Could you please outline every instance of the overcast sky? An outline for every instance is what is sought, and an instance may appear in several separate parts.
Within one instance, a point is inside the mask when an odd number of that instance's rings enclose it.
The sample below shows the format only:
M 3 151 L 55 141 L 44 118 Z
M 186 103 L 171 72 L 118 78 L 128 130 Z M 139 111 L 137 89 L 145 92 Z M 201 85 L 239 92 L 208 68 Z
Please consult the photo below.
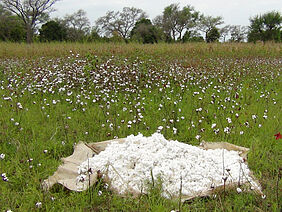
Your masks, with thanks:
M 111 10 L 118 11 L 122 10 L 123 7 L 135 7 L 144 10 L 148 15 L 151 20 L 162 13 L 164 8 L 173 3 L 180 3 L 181 8 L 188 4 L 194 6 L 195 9 L 206 15 L 217 16 L 222 16 L 224 19 L 224 25 L 230 24 L 233 25 L 240 25 L 245 26 L 249 25 L 249 17 L 274 10 L 282 12 L 282 0 L 188 0 L 180 0 L 176 1 L 170 0 L 157 0 L 159 1 L 151 0 L 62 0 L 54 4 L 56 11 L 52 13 L 51 17 L 58 17 L 62 18 L 64 15 L 73 13 L 80 9 L 85 10 L 92 26 L 98 18 L 105 15 L 107 11 Z

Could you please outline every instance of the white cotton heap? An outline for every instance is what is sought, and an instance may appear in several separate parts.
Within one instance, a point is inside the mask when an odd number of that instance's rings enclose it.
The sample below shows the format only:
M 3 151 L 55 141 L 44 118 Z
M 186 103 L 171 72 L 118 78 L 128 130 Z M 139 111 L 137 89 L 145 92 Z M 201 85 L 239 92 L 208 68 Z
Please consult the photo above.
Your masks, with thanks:
M 149 137 L 145 137 L 141 134 L 135 136 L 131 135 L 127 137 L 125 142 L 121 144 L 116 142 L 113 142 L 107 146 L 105 150 L 84 162 L 78 168 L 79 180 L 86 177 L 86 174 L 89 169 L 94 170 L 99 170 L 108 177 L 112 188 L 122 194 L 132 191 L 136 193 L 146 193 L 147 183 L 152 181 L 152 174 L 154 180 L 161 179 L 162 183 L 163 193 L 164 197 L 173 197 L 179 195 L 181 184 L 182 183 L 181 194 L 190 196 L 197 195 L 210 190 L 214 187 L 220 186 L 224 183 L 223 178 L 227 177 L 226 184 L 241 182 L 241 184 L 248 182 L 252 185 L 257 186 L 250 176 L 250 171 L 238 152 L 221 149 L 209 150 L 175 141 L 167 141 L 162 134 L 156 133 Z

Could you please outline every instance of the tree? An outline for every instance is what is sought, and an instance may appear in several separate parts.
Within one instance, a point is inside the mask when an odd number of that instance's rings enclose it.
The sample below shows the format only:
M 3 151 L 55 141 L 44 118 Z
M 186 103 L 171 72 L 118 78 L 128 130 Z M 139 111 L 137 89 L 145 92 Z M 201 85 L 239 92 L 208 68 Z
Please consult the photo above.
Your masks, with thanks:
M 184 30 L 190 30 L 196 26 L 199 19 L 199 12 L 195 11 L 194 7 L 188 5 L 184 7 L 183 8 L 178 14 L 176 30 L 179 34 L 179 38 L 177 39 L 181 40 L 182 38 L 183 29 Z
M 40 32 L 40 37 L 39 35 L 40 41 L 62 41 L 66 39 L 66 31 L 60 23 L 56 21 L 50 21 L 42 25 L 41 29 L 39 30 Z
M 235 26 L 230 26 L 230 34 L 231 36 L 230 41 L 233 42 L 241 42 L 245 40 L 247 32 L 247 27 L 238 25 L 233 25 Z
M 88 19 L 85 11 L 81 9 L 76 12 L 70 15 L 66 15 L 61 21 L 61 23 L 65 28 L 67 35 L 67 39 L 71 41 L 77 41 L 81 40 L 87 35 L 90 33 L 90 23 L 89 19 Z
M 189 31 L 187 30 L 184 35 L 182 39 L 183 44 L 184 43 L 189 42 L 204 42 L 204 38 L 196 31 Z
M 115 12 L 113 11 L 108 11 L 105 16 L 99 18 L 96 22 L 97 27 L 101 30 L 101 32 L 106 34 L 106 36 L 112 36 L 113 32 L 118 33 L 122 36 L 125 41 L 129 38 L 130 34 L 137 21 L 143 18 L 147 17 L 144 11 L 143 10 L 132 7 L 124 7 L 122 11 Z
M 206 37 L 206 42 L 209 42 L 207 43 L 218 41 L 219 37 L 220 39 L 220 34 L 218 29 L 215 27 L 212 28 L 212 29 L 207 32 Z
M 181 40 L 184 31 L 193 29 L 196 25 L 198 20 L 199 20 L 199 12 L 195 11 L 194 7 L 188 5 L 180 9 L 179 4 L 172 4 L 164 8 L 162 19 L 159 17 L 156 19 L 159 23 L 162 20 L 162 27 L 169 38 L 171 35 L 173 40 L 177 40 L 175 39 Z
M 157 27 L 152 25 L 152 22 L 148 19 L 143 18 L 136 22 L 136 23 L 132 31 L 131 32 L 131 39 L 136 40 L 143 43 L 143 44 L 148 43 L 157 43 L 159 39 L 161 39 L 158 32 Z
M 5 41 L 9 41 L 20 42 L 25 40 L 25 35 L 26 33 L 24 25 L 22 21 L 19 17 L 15 16 L 10 12 L 6 10 L 0 5 L 0 40 Z
M 223 18 L 219 16 L 217 17 L 208 16 L 204 16 L 202 15 L 200 19 L 199 30 L 205 33 L 205 38 L 208 43 L 208 34 L 210 35 L 214 35 L 218 34 L 215 32 L 218 31 L 216 27 L 224 23 Z M 210 32 L 213 31 L 212 33 Z
M 87 38 L 88 43 L 89 42 L 93 42 L 102 41 L 102 39 L 99 35 L 98 29 L 95 27 L 93 27 L 90 34 Z
M 251 24 L 250 24 L 249 28 L 248 39 L 249 42 L 255 42 L 259 40 L 263 41 L 267 41 L 272 40 L 277 42 L 281 42 L 281 29 L 282 17 L 280 13 L 279 12 L 271 11 L 273 12 L 269 12 L 262 15 L 258 15 L 250 19 Z
M 281 31 L 282 17 L 280 13 L 278 12 L 276 12 L 272 11 L 274 12 L 270 12 L 263 15 L 264 31 L 265 29 L 264 38 L 266 40 L 270 40 L 281 41 Z
M 179 10 L 179 5 L 177 4 L 172 4 L 164 8 L 163 15 L 163 27 L 164 31 L 167 35 L 168 37 L 172 36 L 172 39 L 175 40 L 176 40 L 176 36 L 177 30 L 176 31 L 177 25 L 177 18 Z
M 163 38 L 160 40 L 165 40 L 167 42 L 171 42 L 172 40 L 170 32 L 165 29 L 165 27 L 163 23 L 163 15 L 160 15 L 156 16 L 153 20 L 153 25 L 157 28 L 159 36 L 159 37 Z
M 53 11 L 52 7 L 58 0 L 1 0 L 1 2 L 4 8 L 10 11 L 20 17 L 24 23 L 26 28 L 26 39 L 27 43 L 31 43 L 36 26 L 41 18 Z
M 223 39 L 223 43 L 224 42 L 226 41 L 226 37 L 228 36 L 230 32 L 230 27 L 232 26 L 229 25 L 227 25 L 219 29 L 220 37 L 224 38 Z

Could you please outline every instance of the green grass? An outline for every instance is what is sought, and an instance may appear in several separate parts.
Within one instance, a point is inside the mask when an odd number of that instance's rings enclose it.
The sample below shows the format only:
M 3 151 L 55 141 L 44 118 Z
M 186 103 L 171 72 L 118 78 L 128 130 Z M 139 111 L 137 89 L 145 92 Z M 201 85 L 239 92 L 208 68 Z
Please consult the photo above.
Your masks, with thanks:
M 161 44 L 155 45 L 119 44 L 34 44 L 30 45 L 6 43 L 0 43 L 0 152 L 6 155 L 0 162 L 0 173 L 6 173 L 9 181 L 2 180 L 0 184 L 0 211 L 12 210 L 17 211 L 28 211 L 39 210 L 35 203 L 42 202 L 42 211 L 169 211 L 179 209 L 179 201 L 161 198 L 159 186 L 151 188 L 150 192 L 137 198 L 129 196 L 121 197 L 103 188 L 103 183 L 99 183 L 87 191 L 77 193 L 65 190 L 60 186 L 56 186 L 48 192 L 44 192 L 40 183 L 53 173 L 61 163 L 59 159 L 72 154 L 74 144 L 79 141 L 94 142 L 123 137 L 140 132 L 145 135 L 152 135 L 160 125 L 165 128 L 160 132 L 167 138 L 197 145 L 202 141 L 224 141 L 250 148 L 248 164 L 261 184 L 266 195 L 264 201 L 260 196 L 253 193 L 237 193 L 235 189 L 218 192 L 215 198 L 199 198 L 181 205 L 181 211 L 279 211 L 281 204 L 281 165 L 282 140 L 275 140 L 274 134 L 282 131 L 282 123 L 281 48 L 281 44 L 256 45 L 252 44 Z M 223 132 L 226 127 L 230 128 L 230 133 Z M 195 139 L 196 135 L 201 135 L 200 140 Z M 231 118 L 232 123 L 227 123 L 227 118 Z M 103 191 L 102 195 L 98 195 L 99 190 Z M 215 122 L 216 128 L 210 128 Z M 175 134 L 173 128 L 178 129 Z M 219 129 L 218 134 L 213 131 Z

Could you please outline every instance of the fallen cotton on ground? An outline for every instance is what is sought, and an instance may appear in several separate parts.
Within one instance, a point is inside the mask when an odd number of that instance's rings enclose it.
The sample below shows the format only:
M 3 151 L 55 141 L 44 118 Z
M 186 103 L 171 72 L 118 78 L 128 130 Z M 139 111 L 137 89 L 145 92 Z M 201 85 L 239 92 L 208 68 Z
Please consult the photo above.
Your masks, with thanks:
M 137 193 L 146 192 L 147 183 L 152 181 L 152 179 L 161 179 L 162 183 L 163 193 L 164 197 L 174 197 L 179 195 L 182 180 L 182 195 L 195 196 L 210 190 L 215 187 L 223 185 L 223 179 L 227 177 L 226 184 L 234 183 L 238 183 L 242 184 L 248 182 L 255 187 L 259 187 L 250 176 L 250 171 L 237 151 L 230 151 L 222 149 L 209 150 L 175 141 L 167 141 L 162 134 L 156 133 L 149 137 L 145 137 L 141 134 L 135 136 L 131 135 L 127 137 L 125 143 L 112 142 L 105 150 L 84 162 L 78 168 L 79 180 L 86 180 L 89 168 L 92 170 L 99 170 L 109 178 L 112 188 L 121 194 L 125 194 L 129 191 Z

